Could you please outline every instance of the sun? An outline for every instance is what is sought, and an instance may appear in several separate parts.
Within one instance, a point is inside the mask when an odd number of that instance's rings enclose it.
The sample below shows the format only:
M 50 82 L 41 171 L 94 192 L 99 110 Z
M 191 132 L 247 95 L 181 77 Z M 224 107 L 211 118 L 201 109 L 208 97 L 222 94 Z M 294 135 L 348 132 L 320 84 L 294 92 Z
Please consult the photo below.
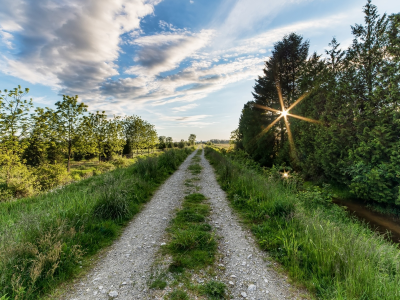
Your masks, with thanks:
M 284 118 L 286 128 L 289 142 L 291 150 L 291 154 L 294 159 L 296 158 L 295 150 L 295 146 L 291 130 L 290 129 L 290 124 L 288 121 L 288 117 L 296 118 L 308 122 L 321 124 L 321 122 L 316 120 L 288 113 L 291 110 L 305 98 L 310 94 L 307 92 L 300 97 L 292 104 L 287 108 L 284 106 L 283 98 L 280 84 L 277 80 L 276 86 L 281 107 L 281 110 L 279 110 L 268 107 L 262 105 L 256 104 L 256 107 L 280 114 L 281 115 L 277 118 L 262 131 L 257 137 L 261 136 L 270 130 L 280 119 Z

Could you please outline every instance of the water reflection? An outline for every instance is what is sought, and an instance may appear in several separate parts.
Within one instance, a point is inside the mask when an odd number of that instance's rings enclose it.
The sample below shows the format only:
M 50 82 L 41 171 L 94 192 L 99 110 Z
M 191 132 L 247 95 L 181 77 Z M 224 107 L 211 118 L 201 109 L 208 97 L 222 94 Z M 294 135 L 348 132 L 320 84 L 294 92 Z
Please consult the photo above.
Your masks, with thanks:
M 333 199 L 334 203 L 341 206 L 346 206 L 348 211 L 352 212 L 357 218 L 364 221 L 368 223 L 372 229 L 380 233 L 385 235 L 386 238 L 398 244 L 400 243 L 400 220 L 394 218 L 377 212 L 371 211 L 370 209 L 366 208 L 364 204 L 353 201 L 346 201 L 338 199 Z M 387 234 L 389 231 L 389 235 Z

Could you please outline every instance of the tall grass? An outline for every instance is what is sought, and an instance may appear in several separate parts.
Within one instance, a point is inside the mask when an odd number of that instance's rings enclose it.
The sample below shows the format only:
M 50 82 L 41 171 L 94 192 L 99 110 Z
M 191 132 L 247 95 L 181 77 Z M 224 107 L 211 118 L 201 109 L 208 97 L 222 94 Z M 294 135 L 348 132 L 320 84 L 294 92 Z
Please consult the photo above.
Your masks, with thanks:
M 266 250 L 287 269 L 291 276 L 301 282 L 320 299 L 358 299 L 362 300 L 383 299 L 400 299 L 400 254 L 398 246 L 387 241 L 381 236 L 373 232 L 364 224 L 354 219 L 341 208 L 331 203 L 328 196 L 317 188 L 299 191 L 297 182 L 284 180 L 269 172 L 264 172 L 257 168 L 251 168 L 208 147 L 206 155 L 215 168 L 222 187 L 227 191 L 232 205 L 250 225 L 261 247 Z
M 0 204 L 0 299 L 35 299 L 52 289 L 59 283 L 69 278 L 79 271 L 79 262 L 95 253 L 104 246 L 111 244 L 123 227 L 140 208 L 141 204 L 147 201 L 153 192 L 183 161 L 192 150 L 187 148 L 182 150 L 171 150 L 156 158 L 152 157 L 140 160 L 130 167 L 117 169 L 108 173 L 92 177 L 43 195 Z

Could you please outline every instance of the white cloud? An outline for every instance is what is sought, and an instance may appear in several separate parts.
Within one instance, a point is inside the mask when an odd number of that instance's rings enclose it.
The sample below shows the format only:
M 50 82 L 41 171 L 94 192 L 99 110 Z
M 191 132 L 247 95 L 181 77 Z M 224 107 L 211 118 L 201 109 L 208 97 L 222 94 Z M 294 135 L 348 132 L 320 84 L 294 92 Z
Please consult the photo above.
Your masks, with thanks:
M 112 76 L 118 75 L 116 61 L 119 55 L 120 49 L 121 35 L 139 29 L 142 17 L 153 13 L 154 5 L 160 1 L 132 0 L 116 0 L 112 1 L 104 0 L 44 0 L 39 2 L 18 0 L 13 1 L 5 0 L 0 0 L 1 7 L 6 7 L 10 10 L 0 14 L 0 28 L 14 36 L 14 43 L 18 45 L 20 53 L 3 58 L 7 64 L 5 72 L 11 75 L 22 78 L 33 83 L 39 83 L 52 86 L 67 92 L 82 94 L 96 92 L 103 81 Z
M 140 37 L 134 40 L 134 44 L 141 46 L 135 58 L 135 61 L 138 65 L 132 67 L 125 73 L 152 77 L 166 71 L 172 70 L 178 67 L 183 60 L 193 55 L 199 50 L 208 44 L 213 34 L 213 30 L 203 30 L 197 34 L 187 32 L 185 33 L 165 33 L 156 35 Z

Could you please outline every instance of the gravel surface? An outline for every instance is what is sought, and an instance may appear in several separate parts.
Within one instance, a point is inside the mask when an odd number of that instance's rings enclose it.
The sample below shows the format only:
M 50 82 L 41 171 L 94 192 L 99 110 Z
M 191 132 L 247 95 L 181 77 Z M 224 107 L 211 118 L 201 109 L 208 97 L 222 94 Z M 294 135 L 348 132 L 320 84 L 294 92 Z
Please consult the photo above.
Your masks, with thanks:
M 110 247 L 105 256 L 97 261 L 96 265 L 88 274 L 85 278 L 74 284 L 65 296 L 60 299 L 78 300 L 99 299 L 148 299 L 148 288 L 146 283 L 148 281 L 155 254 L 159 249 L 165 235 L 165 230 L 172 216 L 174 209 L 179 205 L 183 198 L 184 186 L 184 182 L 187 168 L 196 151 L 191 154 L 174 174 L 159 188 L 151 200 L 146 206 L 133 220 L 126 228 L 120 238 Z
M 211 223 L 216 230 L 217 234 L 223 238 L 220 241 L 219 251 L 222 255 L 222 263 L 225 268 L 225 277 L 223 280 L 229 288 L 231 296 L 235 299 L 249 299 L 253 300 L 280 299 L 295 299 L 300 298 L 298 293 L 303 292 L 290 287 L 283 275 L 277 274 L 267 260 L 267 254 L 259 249 L 254 239 L 249 231 L 240 226 L 238 219 L 229 206 L 225 193 L 221 188 L 216 179 L 213 168 L 205 158 L 203 151 L 201 163 L 203 167 L 200 184 L 202 188 L 199 192 L 205 195 L 209 200 L 212 208 Z

